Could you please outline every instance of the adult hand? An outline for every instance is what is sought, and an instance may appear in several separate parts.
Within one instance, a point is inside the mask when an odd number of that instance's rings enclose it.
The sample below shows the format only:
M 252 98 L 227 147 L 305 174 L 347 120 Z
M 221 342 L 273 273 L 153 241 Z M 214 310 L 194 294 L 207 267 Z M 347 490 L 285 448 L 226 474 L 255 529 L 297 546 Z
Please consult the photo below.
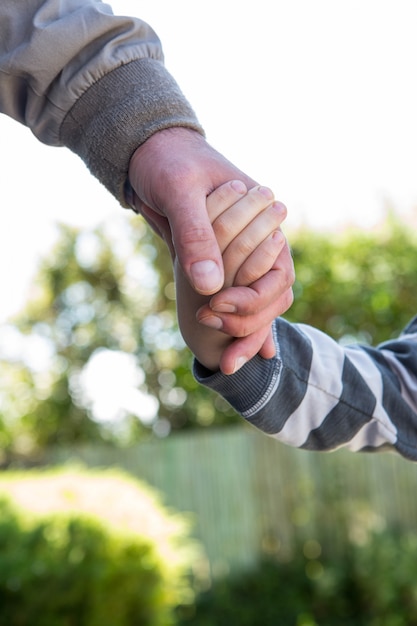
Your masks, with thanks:
M 242 180 L 249 189 L 257 183 L 244 174 L 211 147 L 199 133 L 190 129 L 174 127 L 157 132 L 136 150 L 130 162 L 129 179 L 135 193 L 134 201 L 135 209 L 142 213 L 150 224 L 161 234 L 168 244 L 174 246 L 176 256 L 185 274 L 196 291 L 205 295 L 214 294 L 222 288 L 224 277 L 221 255 L 206 211 L 206 198 L 213 190 L 229 180 L 236 179 Z

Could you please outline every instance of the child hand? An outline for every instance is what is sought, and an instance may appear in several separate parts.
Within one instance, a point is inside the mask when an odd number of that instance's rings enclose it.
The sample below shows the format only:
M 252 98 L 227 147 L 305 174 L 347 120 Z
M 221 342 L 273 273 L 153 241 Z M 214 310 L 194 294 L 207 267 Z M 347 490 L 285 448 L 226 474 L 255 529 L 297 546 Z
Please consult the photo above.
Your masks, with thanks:
M 222 254 L 225 273 L 225 282 L 224 287 L 235 286 L 248 286 L 260 278 L 271 269 L 279 253 L 285 244 L 285 239 L 279 228 L 286 215 L 286 207 L 279 202 L 275 202 L 271 190 L 265 187 L 255 187 L 242 196 L 245 189 L 244 185 L 238 181 L 231 181 L 214 190 L 207 199 L 207 210 Z
M 279 254 L 285 245 L 285 239 L 278 228 L 287 214 L 284 206 L 274 201 L 272 192 L 264 187 L 256 187 L 247 192 L 244 186 L 236 180 L 217 188 L 207 199 L 207 209 L 222 255 L 225 271 L 226 286 L 238 285 L 242 286 L 251 285 L 266 274 L 273 268 Z M 240 349 L 238 344 L 249 340 L 251 344 L 245 347 L 246 358 L 251 358 L 264 343 L 271 326 L 265 323 L 260 330 L 248 337 L 236 339 L 219 331 L 219 318 L 213 315 L 207 304 L 209 298 L 197 294 L 190 286 L 177 261 L 175 265 L 176 275 L 178 317 L 183 337 L 199 361 L 209 369 L 215 370 L 220 367 L 224 373 L 230 374 L 240 366 Z M 253 349 L 252 337 L 257 334 L 255 343 L 257 348 Z

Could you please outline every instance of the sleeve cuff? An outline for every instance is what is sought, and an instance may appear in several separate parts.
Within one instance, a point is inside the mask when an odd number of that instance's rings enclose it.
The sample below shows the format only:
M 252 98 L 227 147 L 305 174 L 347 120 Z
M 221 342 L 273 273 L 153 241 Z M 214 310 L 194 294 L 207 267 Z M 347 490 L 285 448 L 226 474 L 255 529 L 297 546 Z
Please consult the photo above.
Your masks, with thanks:
M 196 360 L 194 361 L 193 372 L 197 381 L 215 391 L 225 398 L 237 412 L 247 419 L 253 417 L 271 398 L 279 383 L 282 365 L 279 356 L 269 359 L 263 359 L 258 354 L 234 374 L 226 376 L 219 371 L 214 373 L 208 370 Z
M 134 151 L 156 132 L 171 127 L 186 127 L 203 134 L 203 130 L 192 109 L 172 77 L 166 70 L 161 62 L 150 58 L 143 58 L 118 67 L 91 86 L 79 99 L 68 113 L 61 127 L 61 142 L 82 158 L 91 172 L 119 201 L 126 208 L 130 206 L 125 196 L 129 163 Z

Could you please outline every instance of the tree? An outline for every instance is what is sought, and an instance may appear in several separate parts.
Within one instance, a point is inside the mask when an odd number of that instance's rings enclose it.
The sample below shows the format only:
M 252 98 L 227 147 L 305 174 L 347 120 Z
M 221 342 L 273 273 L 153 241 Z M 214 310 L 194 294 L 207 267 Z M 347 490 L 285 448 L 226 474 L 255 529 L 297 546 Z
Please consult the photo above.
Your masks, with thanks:
M 7 333 L 14 333 L 19 349 L 0 362 L 4 376 L 14 381 L 2 391 L 0 405 L 4 434 L 0 424 L 0 434 L 7 448 L 26 454 L 50 445 L 102 440 L 120 444 L 132 442 L 151 433 L 165 435 L 176 429 L 236 418 L 228 405 L 197 384 L 191 375 L 191 356 L 180 335 L 176 320 L 175 297 L 170 258 L 165 247 L 138 218 L 113 223 L 108 227 L 87 232 L 59 225 L 56 248 L 41 262 L 29 302 Z M 39 354 L 35 359 L 31 345 Z
M 322 235 L 306 230 L 300 230 L 291 238 L 297 278 L 294 288 L 295 302 L 286 317 L 292 321 L 300 321 L 317 327 L 336 339 L 345 342 L 359 341 L 363 343 L 376 344 L 397 336 L 417 311 L 417 268 L 416 263 L 417 237 L 414 231 L 391 214 L 379 227 L 370 232 L 348 229 L 337 235 Z
M 137 217 L 122 220 L 92 231 L 81 231 L 60 225 L 56 247 L 41 263 L 27 307 L 2 334 L 9 342 L 0 341 L 0 368 L 3 386 L 0 392 L 0 444 L 3 450 L 28 455 L 49 445 L 99 441 L 124 444 L 152 435 L 163 436 L 181 429 L 241 422 L 232 409 L 219 397 L 196 383 L 191 372 L 191 356 L 178 331 L 175 309 L 175 293 L 169 257 L 164 245 Z M 290 320 L 313 324 L 340 341 L 376 343 L 398 334 L 417 309 L 417 268 L 415 262 L 416 238 L 411 230 L 391 217 L 375 232 L 348 231 L 331 237 L 303 230 L 290 235 L 297 275 L 294 305 L 286 316 Z

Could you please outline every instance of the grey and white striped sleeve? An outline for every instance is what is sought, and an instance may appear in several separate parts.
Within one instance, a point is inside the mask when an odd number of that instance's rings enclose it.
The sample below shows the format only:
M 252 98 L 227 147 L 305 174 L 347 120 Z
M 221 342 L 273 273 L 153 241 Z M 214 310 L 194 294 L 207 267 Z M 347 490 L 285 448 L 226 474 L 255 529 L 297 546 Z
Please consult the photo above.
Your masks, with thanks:
M 289 323 L 282 319 L 276 320 L 274 325 L 277 354 L 274 359 L 265 360 L 257 356 L 232 376 L 224 376 L 220 373 L 210 374 L 196 363 L 195 374 L 199 381 L 220 393 L 249 422 L 266 433 L 289 445 L 311 450 L 332 450 L 342 446 L 355 451 L 394 449 L 407 458 L 417 461 L 417 318 L 415 318 L 400 337 L 374 348 L 366 346 L 342 346 L 325 334 L 307 325 Z

